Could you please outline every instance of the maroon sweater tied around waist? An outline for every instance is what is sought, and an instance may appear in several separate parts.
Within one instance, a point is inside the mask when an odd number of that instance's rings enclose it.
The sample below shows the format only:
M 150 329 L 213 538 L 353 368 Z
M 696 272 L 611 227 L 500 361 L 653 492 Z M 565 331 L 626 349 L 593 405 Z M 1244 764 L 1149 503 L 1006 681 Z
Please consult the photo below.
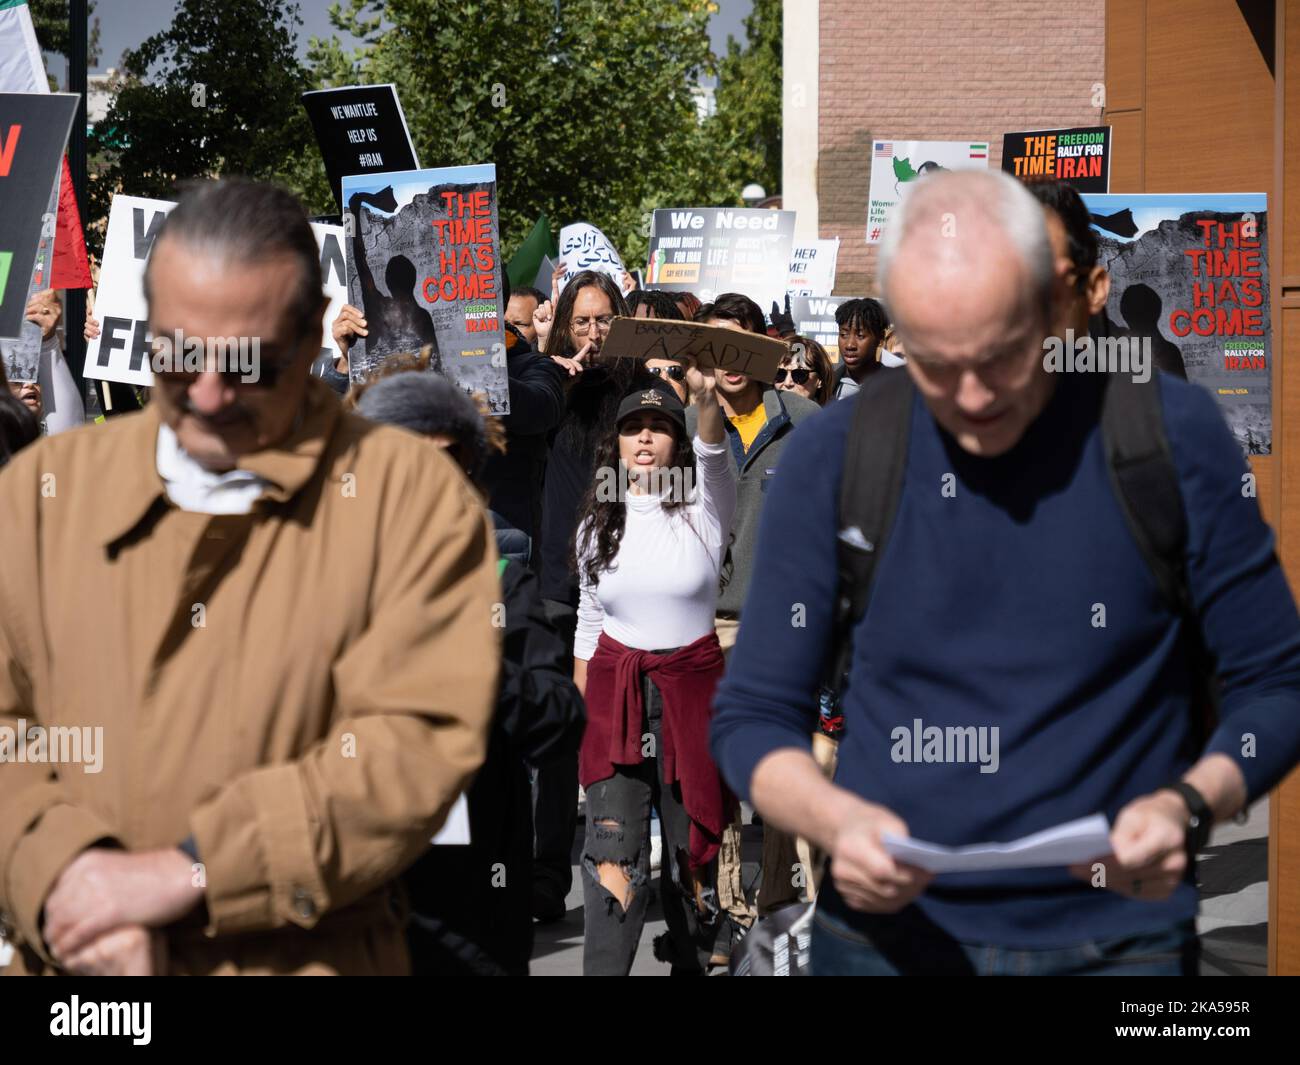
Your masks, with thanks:
M 629 648 L 602 632 L 587 670 L 586 695 L 588 722 L 580 753 L 580 778 L 584 788 L 614 775 L 614 765 L 635 765 L 643 762 L 644 715 L 642 677 L 648 675 L 663 696 L 661 774 L 666 787 L 679 783 L 683 806 L 691 820 L 689 858 L 692 869 L 707 865 L 717 855 L 723 830 L 730 821 L 736 805 L 709 753 L 709 731 L 713 693 L 724 671 L 724 659 L 715 633 L 710 632 L 692 643 L 665 655 Z

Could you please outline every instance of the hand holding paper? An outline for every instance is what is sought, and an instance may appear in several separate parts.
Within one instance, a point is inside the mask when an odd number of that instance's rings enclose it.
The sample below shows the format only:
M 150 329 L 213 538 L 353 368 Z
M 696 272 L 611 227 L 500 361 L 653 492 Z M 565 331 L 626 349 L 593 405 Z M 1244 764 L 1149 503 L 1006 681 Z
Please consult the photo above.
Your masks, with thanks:
M 1107 855 L 1111 849 L 1109 829 L 1104 815 L 1098 814 L 1047 829 L 1008 843 L 988 843 L 959 847 L 950 847 L 885 832 L 881 837 L 886 851 L 895 858 L 933 873 L 969 872 L 1073 865 Z

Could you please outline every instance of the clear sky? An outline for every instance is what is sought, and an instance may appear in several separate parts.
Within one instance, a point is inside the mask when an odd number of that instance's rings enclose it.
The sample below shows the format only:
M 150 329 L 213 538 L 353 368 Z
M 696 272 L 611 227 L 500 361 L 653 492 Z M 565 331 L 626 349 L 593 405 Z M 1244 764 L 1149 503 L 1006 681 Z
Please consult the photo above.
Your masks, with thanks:
M 122 53 L 169 25 L 176 5 L 175 0 L 99 0 L 95 14 L 100 24 L 101 59 L 97 67 L 92 68 L 92 73 L 103 73 L 107 68 L 117 66 Z M 752 8 L 752 0 L 717 0 L 719 11 L 712 20 L 710 34 L 715 53 L 723 55 L 728 35 L 742 37 L 743 20 Z M 303 24 L 299 41 L 299 52 L 304 55 L 308 39 L 312 36 L 327 37 L 337 32 L 329 22 L 328 13 L 331 0 L 299 0 Z M 61 78 L 63 64 L 61 60 L 51 66 L 51 71 Z

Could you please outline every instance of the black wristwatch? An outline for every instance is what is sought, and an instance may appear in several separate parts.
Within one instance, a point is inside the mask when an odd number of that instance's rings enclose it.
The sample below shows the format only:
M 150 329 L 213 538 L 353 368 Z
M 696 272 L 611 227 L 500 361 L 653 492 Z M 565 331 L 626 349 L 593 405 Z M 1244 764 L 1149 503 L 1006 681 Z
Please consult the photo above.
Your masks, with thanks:
M 1203 796 L 1196 788 L 1183 781 L 1179 781 L 1166 786 L 1167 790 L 1175 791 L 1182 797 L 1189 811 L 1189 821 L 1186 829 L 1185 840 L 1189 861 L 1194 861 L 1196 854 L 1207 844 L 1214 822 L 1213 812 Z

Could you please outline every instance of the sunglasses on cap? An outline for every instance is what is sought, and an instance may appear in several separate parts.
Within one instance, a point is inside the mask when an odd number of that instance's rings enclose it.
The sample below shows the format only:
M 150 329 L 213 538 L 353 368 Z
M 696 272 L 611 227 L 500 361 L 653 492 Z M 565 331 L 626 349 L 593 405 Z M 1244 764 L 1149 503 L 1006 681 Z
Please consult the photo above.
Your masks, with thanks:
M 685 370 L 683 366 L 676 365 L 665 367 L 646 367 L 649 373 L 657 377 L 666 377 L 671 380 L 676 381 L 683 381 L 685 378 Z
M 776 370 L 775 381 L 777 385 L 785 382 L 787 375 L 795 385 L 805 385 L 811 376 L 813 376 L 813 371 L 803 368 L 797 368 L 790 370 L 783 368 Z

